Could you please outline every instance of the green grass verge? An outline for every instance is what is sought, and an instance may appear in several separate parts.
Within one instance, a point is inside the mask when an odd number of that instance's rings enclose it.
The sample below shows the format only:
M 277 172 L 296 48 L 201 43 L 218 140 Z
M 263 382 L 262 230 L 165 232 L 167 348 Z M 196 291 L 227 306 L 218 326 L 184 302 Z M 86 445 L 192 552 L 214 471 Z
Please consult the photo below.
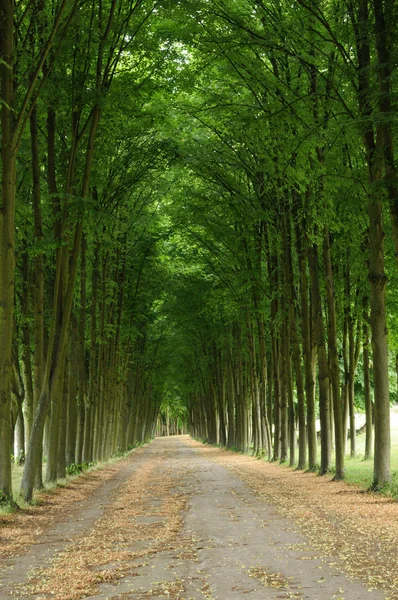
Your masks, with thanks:
M 365 432 L 356 436 L 356 456 L 352 457 L 348 454 L 345 458 L 345 482 L 350 485 L 355 485 L 365 490 L 371 489 L 373 475 L 373 459 L 371 458 L 364 460 L 365 442 Z M 398 500 L 398 404 L 391 409 L 391 467 L 392 481 L 390 485 L 386 486 L 380 492 Z M 297 463 L 292 467 L 289 467 L 288 461 L 281 463 L 275 463 L 284 468 L 296 469 Z M 320 462 L 320 445 L 318 442 L 318 465 Z M 228 448 L 228 449 L 236 452 L 240 452 L 236 447 Z M 334 464 L 332 455 L 332 472 L 330 477 L 333 477 L 333 472 Z M 207 443 L 206 441 L 198 439 L 201 443 Z M 265 457 L 256 457 L 264 460 L 268 459 Z M 251 450 L 246 454 L 251 456 Z M 296 457 L 298 452 L 298 447 L 296 450 Z M 215 445 L 220 447 L 220 444 Z M 349 441 L 347 445 L 349 448 Z
M 346 456 L 345 460 L 346 476 L 346 482 L 350 484 L 354 484 L 368 490 L 372 483 L 373 471 L 373 462 L 372 458 L 364 460 L 365 438 L 364 433 L 357 436 L 356 441 L 356 457 Z M 392 412 L 391 429 L 391 466 L 392 482 L 391 486 L 387 487 L 385 491 L 388 495 L 392 495 L 398 499 L 398 412 L 395 406 Z
M 351 457 L 348 453 L 345 457 L 345 482 L 349 484 L 354 485 L 366 490 L 370 488 L 372 484 L 373 472 L 373 459 L 371 458 L 364 460 L 365 446 L 365 432 L 356 436 L 356 457 Z M 381 492 L 394 498 L 398 499 L 398 406 L 393 406 L 391 413 L 391 466 L 392 482 L 390 486 L 386 486 Z M 318 463 L 320 463 L 320 446 L 318 443 Z M 284 467 L 289 467 L 287 462 L 280 465 Z M 347 446 L 349 450 L 349 441 Z M 334 468 L 334 461 L 332 465 Z
M 107 461 L 94 463 L 85 463 L 82 465 L 72 465 L 67 468 L 68 474 L 66 478 L 58 480 L 56 484 L 52 484 L 44 483 L 44 489 L 34 494 L 33 500 L 30 504 L 36 504 L 40 502 L 38 496 L 43 493 L 49 493 L 57 487 L 65 487 L 71 481 L 77 478 L 83 473 L 88 471 L 100 469 L 121 459 L 128 455 L 137 448 L 146 444 L 140 442 L 135 445 L 125 452 L 118 452 Z M 12 486 L 14 499 L 19 508 L 27 508 L 28 504 L 24 502 L 19 493 L 21 484 L 24 466 L 22 465 L 12 464 Z M 3 514 L 9 514 L 15 511 L 16 507 L 10 504 L 0 505 L 0 516 Z M 47 464 L 43 463 L 43 481 L 45 481 L 46 465 Z

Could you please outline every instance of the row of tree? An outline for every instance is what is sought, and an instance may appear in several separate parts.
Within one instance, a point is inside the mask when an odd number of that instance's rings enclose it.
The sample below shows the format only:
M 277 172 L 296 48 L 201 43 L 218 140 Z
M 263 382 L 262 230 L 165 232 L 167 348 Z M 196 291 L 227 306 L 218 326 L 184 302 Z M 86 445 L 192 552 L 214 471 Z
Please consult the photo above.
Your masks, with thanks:
M 350 454 L 355 455 L 355 384 L 359 364 L 366 419 L 366 458 L 374 452 L 374 488 L 390 481 L 390 389 L 387 325 L 396 326 L 393 309 L 386 311 L 387 268 L 394 291 L 397 248 L 397 177 L 394 159 L 395 139 L 394 86 L 396 82 L 397 10 L 390 1 L 347 0 L 287 3 L 243 0 L 229 3 L 215 1 L 191 3 L 192 14 L 179 36 L 189 58 L 185 76 L 195 88 L 179 98 L 181 136 L 179 151 L 186 175 L 178 174 L 181 200 L 172 214 L 181 235 L 196 252 L 187 251 L 186 262 L 202 266 L 200 274 L 194 267 L 176 292 L 177 304 L 187 308 L 175 318 L 185 332 L 185 371 L 195 376 L 182 381 L 188 395 L 192 434 L 212 442 L 266 454 L 271 458 L 318 470 L 322 475 L 332 468 L 332 447 L 335 451 L 335 479 L 343 479 L 346 439 L 350 432 Z M 316 432 L 316 418 L 320 418 L 320 440 Z M 391 220 L 384 221 L 383 211 L 389 212 Z
M 393 302 L 386 307 L 386 283 L 394 294 L 398 248 L 398 182 L 394 157 L 396 130 L 394 110 L 397 54 L 397 7 L 385 0 L 300 0 L 289 5 L 278 0 L 131 0 L 62 0 L 52 3 L 3 0 L 0 5 L 1 144 L 2 190 L 0 216 L 0 498 L 11 499 L 11 454 L 26 456 L 22 488 L 26 500 L 42 485 L 43 450 L 46 458 L 46 480 L 53 482 L 64 476 L 67 465 L 104 459 L 154 435 L 181 430 L 187 414 L 193 436 L 284 461 L 324 473 L 331 469 L 334 447 L 336 479 L 344 478 L 344 460 L 348 431 L 351 454 L 355 454 L 355 391 L 360 387 L 367 418 L 366 455 L 374 454 L 374 487 L 390 481 L 389 368 L 392 364 L 387 345 L 388 324 L 394 349 L 396 324 Z M 320 417 L 320 439 L 315 428 Z
M 147 44 L 145 30 L 157 3 L 141 0 L 123 3 L 113 0 L 14 3 L 6 0 L 0 5 L 0 32 L 2 185 L 0 251 L 0 495 L 2 502 L 11 499 L 11 454 L 25 462 L 21 493 L 29 501 L 34 490 L 43 487 L 43 449 L 46 457 L 46 481 L 52 483 L 65 476 L 66 466 L 102 460 L 152 437 L 161 399 L 151 378 L 156 365 L 157 333 L 150 337 L 157 286 L 156 244 L 159 234 L 157 210 L 158 198 L 149 183 L 152 171 L 167 161 L 167 149 L 155 132 L 149 104 L 152 84 L 151 75 L 160 69 L 163 58 Z

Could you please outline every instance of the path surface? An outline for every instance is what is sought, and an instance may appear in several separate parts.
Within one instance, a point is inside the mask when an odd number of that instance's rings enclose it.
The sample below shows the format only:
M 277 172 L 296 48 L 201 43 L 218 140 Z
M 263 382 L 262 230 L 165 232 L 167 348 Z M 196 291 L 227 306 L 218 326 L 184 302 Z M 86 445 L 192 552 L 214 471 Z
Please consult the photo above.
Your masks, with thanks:
M 371 589 L 371 582 L 380 585 L 372 571 L 379 573 L 386 559 L 380 548 L 389 547 L 388 528 L 382 533 L 382 541 L 364 531 L 361 518 L 357 524 L 357 537 L 346 543 L 337 538 L 353 535 L 346 522 L 346 511 L 330 513 L 327 499 L 322 499 L 323 483 L 311 475 L 299 474 L 243 456 L 199 444 L 184 436 L 157 439 L 148 446 L 134 453 L 116 469 L 114 474 L 87 498 L 74 503 L 60 521 L 45 528 L 38 542 L 17 557 L 0 560 L 0 599 L 23 598 L 75 600 L 89 596 L 96 599 L 117 598 L 136 599 L 157 598 L 225 600 L 241 599 L 381 600 L 388 597 L 395 598 L 395 558 L 381 578 L 387 581 L 389 592 Z M 370 525 L 371 511 L 397 511 L 396 505 L 366 497 L 350 489 L 347 497 L 357 496 L 354 505 L 368 502 L 366 523 Z M 341 504 L 347 505 L 344 484 L 330 484 L 328 496 L 339 495 Z M 357 557 L 353 563 L 349 550 L 353 545 Z M 350 506 L 350 528 L 356 515 Z M 362 580 L 352 578 L 355 574 L 362 576 Z M 351 579 L 342 572 L 344 567 Z

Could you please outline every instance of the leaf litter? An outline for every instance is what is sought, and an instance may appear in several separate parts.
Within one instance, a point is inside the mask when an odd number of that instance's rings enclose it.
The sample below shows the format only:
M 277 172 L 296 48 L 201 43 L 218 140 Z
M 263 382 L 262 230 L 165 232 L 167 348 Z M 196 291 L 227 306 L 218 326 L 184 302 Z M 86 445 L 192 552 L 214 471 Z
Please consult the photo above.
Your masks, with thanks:
M 46 490 L 38 494 L 36 498 L 37 505 L 9 514 L 1 516 L 0 525 L 0 557 L 4 559 L 17 557 L 27 549 L 31 544 L 39 543 L 44 530 L 54 523 L 68 516 L 69 509 L 76 503 L 80 503 L 95 493 L 95 491 L 118 472 L 122 462 L 118 462 L 118 465 L 108 465 L 99 469 L 87 472 L 68 482 L 67 486 L 54 488 L 50 490 Z
M 91 530 L 76 537 L 71 545 L 56 554 L 49 568 L 32 573 L 28 586 L 21 586 L 18 593 L 27 594 L 34 594 L 38 600 L 55 597 L 59 600 L 75 600 L 98 593 L 98 586 L 103 583 L 115 583 L 128 574 L 132 579 L 138 574 L 138 570 L 150 556 L 165 550 L 175 550 L 193 557 L 192 540 L 188 537 L 177 537 L 181 529 L 183 520 L 182 514 L 187 504 L 187 495 L 178 492 L 178 481 L 163 464 L 165 456 L 155 457 L 145 461 L 129 479 L 119 488 L 116 499 L 107 505 L 102 515 Z M 179 599 L 183 583 L 177 582 L 158 582 L 150 591 L 150 595 Z M 150 502 L 154 497 L 160 499 L 154 507 Z M 156 523 L 148 518 L 156 515 Z M 144 599 L 149 594 L 141 594 Z
M 361 580 L 369 591 L 376 589 L 383 590 L 389 593 L 385 600 L 398 600 L 398 503 L 388 498 L 372 493 L 365 493 L 355 486 L 340 482 L 332 482 L 328 476 L 320 477 L 313 473 L 287 470 L 274 463 L 259 461 L 251 457 L 190 440 L 189 445 L 207 458 L 226 468 L 250 487 L 257 497 L 273 505 L 282 516 L 293 519 L 300 527 L 320 559 L 328 559 L 328 564 L 334 566 L 351 579 Z
M 333 564 L 350 577 L 364 581 L 368 589 L 388 589 L 390 599 L 398 600 L 398 558 L 396 554 L 398 535 L 398 505 L 390 500 L 373 494 L 364 494 L 357 488 L 308 473 L 294 472 L 244 456 L 191 441 L 183 440 L 205 458 L 224 466 L 249 486 L 257 497 L 270 503 L 284 516 L 294 519 L 301 527 L 319 558 L 328 559 L 328 564 Z M 157 553 L 172 550 L 177 558 L 195 560 L 196 555 L 194 539 L 182 534 L 183 511 L 187 508 L 188 495 L 180 491 L 177 471 L 165 467 L 168 456 L 153 457 L 142 464 L 132 476 L 118 490 L 117 497 L 107 505 L 92 530 L 74 537 L 71 545 L 56 554 L 50 567 L 32 573 L 28 585 L 15 590 L 15 595 L 27 598 L 34 594 L 37 600 L 56 598 L 60 600 L 75 600 L 98 593 L 99 585 L 109 582 L 115 584 L 127 576 L 132 584 L 140 569 Z M 101 471 L 88 474 L 80 486 L 62 489 L 51 495 L 45 511 L 39 506 L 31 509 L 34 516 L 23 514 L 11 515 L 9 522 L 10 530 L 21 530 L 23 543 L 14 545 L 12 551 L 16 553 L 23 551 L 25 544 L 37 541 L 47 524 L 66 514 L 74 501 L 88 497 L 102 483 L 98 480 L 111 477 L 119 467 L 113 465 L 108 472 Z M 280 590 L 279 598 L 284 599 L 302 597 L 280 573 L 273 573 L 258 565 L 249 569 L 248 575 L 265 585 Z M 150 590 L 131 589 L 134 598 L 161 597 L 183 600 L 184 580 L 154 582 Z M 203 597 L 212 598 L 210 589 L 205 583 L 202 590 Z M 299 545 L 289 545 L 291 549 L 300 550 Z M 23 527 L 27 521 L 34 527 Z M 181 465 L 181 480 L 185 474 Z M 121 593 L 120 598 L 130 597 Z M 33 523 L 36 514 L 40 518 Z

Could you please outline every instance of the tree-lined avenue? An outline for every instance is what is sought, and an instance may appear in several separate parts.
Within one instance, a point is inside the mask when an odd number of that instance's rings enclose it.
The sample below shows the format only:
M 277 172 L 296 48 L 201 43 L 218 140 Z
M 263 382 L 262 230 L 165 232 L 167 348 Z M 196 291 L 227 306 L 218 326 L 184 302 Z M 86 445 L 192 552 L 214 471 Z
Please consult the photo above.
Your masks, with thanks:
M 112 466 L 113 476 L 76 502 L 69 498 L 67 488 L 59 493 L 58 502 L 48 507 L 49 520 L 23 553 L 13 553 L 15 557 L 1 560 L 0 598 L 57 598 L 61 600 L 77 600 L 84 597 L 102 598 L 172 598 L 181 600 L 209 598 L 295 599 L 341 598 L 379 600 L 397 597 L 397 559 L 395 550 L 397 531 L 397 505 L 384 498 L 363 494 L 343 483 L 332 484 L 310 473 L 302 474 L 231 452 L 200 444 L 185 436 L 159 438 Z M 15 515 L 14 527 L 21 527 L 27 515 Z M 316 519 L 309 518 L 315 507 Z M 378 541 L 382 533 L 383 545 Z M 370 525 L 364 528 L 364 519 Z

